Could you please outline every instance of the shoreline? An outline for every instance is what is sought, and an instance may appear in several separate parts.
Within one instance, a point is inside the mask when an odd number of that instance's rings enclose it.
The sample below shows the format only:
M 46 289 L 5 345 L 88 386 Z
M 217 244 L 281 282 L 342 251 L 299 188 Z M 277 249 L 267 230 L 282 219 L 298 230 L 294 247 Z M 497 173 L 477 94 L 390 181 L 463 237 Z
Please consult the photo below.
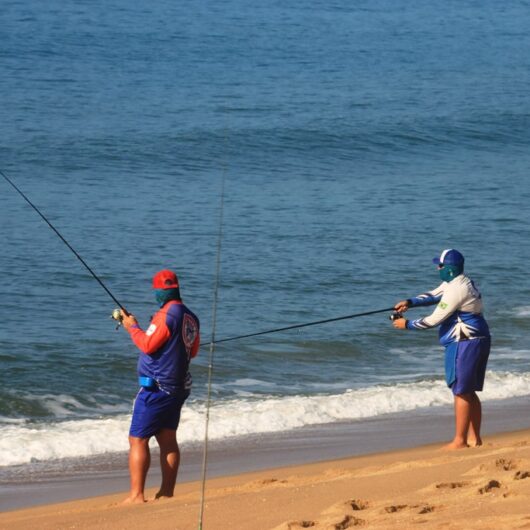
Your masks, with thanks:
M 207 482 L 215 478 L 284 467 L 309 464 L 410 448 L 449 441 L 453 430 L 453 415 L 449 407 L 424 408 L 415 412 L 387 415 L 367 420 L 310 426 L 291 431 L 233 439 L 210 443 Z M 0 488 L 0 512 L 3 512 L 121 492 L 124 497 L 128 486 L 127 453 L 118 453 L 97 458 L 85 458 L 77 468 L 38 472 L 38 469 L 24 477 L 17 476 L 17 467 L 4 472 Z M 511 432 L 529 427 L 530 395 L 519 399 L 483 402 L 485 443 L 493 433 Z M 201 477 L 202 447 L 195 445 L 182 447 L 182 460 L 176 491 L 183 485 L 197 480 Z M 155 450 L 154 457 L 148 477 L 147 488 L 156 488 L 160 477 Z
M 430 529 L 459 529 L 530 528 L 530 429 L 520 431 L 491 435 L 482 447 L 447 452 L 432 444 L 411 448 L 295 466 L 284 467 L 215 478 L 208 481 L 204 510 L 203 529 L 272 530 L 298 530 L 306 527 L 315 530 L 344 529 L 365 526 L 372 529 L 413 528 L 421 524 Z M 122 505 L 123 493 L 31 508 L 0 514 L 0 528 L 14 530 L 32 528 L 55 530 L 59 528 L 74 528 L 82 530 L 142 530 L 156 522 L 157 529 L 190 530 L 197 528 L 200 501 L 200 484 L 196 482 L 178 484 L 174 498 L 147 502 L 141 505 Z M 149 489 L 147 497 L 151 499 L 157 489 Z

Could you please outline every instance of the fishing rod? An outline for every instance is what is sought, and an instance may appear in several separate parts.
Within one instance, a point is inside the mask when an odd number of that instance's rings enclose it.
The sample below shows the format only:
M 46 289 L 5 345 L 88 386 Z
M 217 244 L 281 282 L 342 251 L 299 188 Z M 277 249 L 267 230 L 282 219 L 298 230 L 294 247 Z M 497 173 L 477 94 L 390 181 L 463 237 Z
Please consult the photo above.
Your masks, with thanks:
M 12 180 L 7 177 L 4 172 L 0 170 L 0 173 L 4 178 L 23 198 L 39 215 L 56 234 L 84 266 L 94 278 L 103 288 L 111 298 L 119 307 L 122 310 L 127 314 L 127 312 L 123 306 L 111 292 L 103 282 L 78 253 L 61 234 L 55 227 L 44 215 L 30 200 L 15 184 Z M 112 317 L 116 320 L 120 321 L 121 314 L 119 314 L 119 310 L 114 310 Z
M 205 503 L 205 492 L 207 473 L 208 458 L 209 428 L 211 401 L 215 346 L 216 342 L 215 338 L 217 317 L 218 297 L 220 281 L 221 265 L 221 257 L 223 233 L 224 204 L 225 200 L 225 188 L 227 169 L 227 165 L 225 161 L 222 174 L 219 215 L 219 227 L 217 241 L 216 263 L 212 313 L 212 323 L 211 338 L 209 342 L 207 389 L 205 420 L 205 432 L 204 436 L 200 502 L 198 525 L 198 530 L 203 530 L 203 522 Z M 225 126 L 225 150 L 228 139 L 227 134 L 227 129 Z
M 318 325 L 326 323 L 333 322 L 381 313 L 395 310 L 393 306 L 389 308 L 381 309 L 348 315 L 332 318 L 300 324 L 297 324 L 279 328 L 242 335 L 220 339 L 213 342 L 215 344 L 231 341 L 268 334 L 289 330 Z M 398 313 L 395 313 L 390 316 L 391 321 L 397 318 Z M 210 342 L 199 345 L 203 346 L 211 343 Z

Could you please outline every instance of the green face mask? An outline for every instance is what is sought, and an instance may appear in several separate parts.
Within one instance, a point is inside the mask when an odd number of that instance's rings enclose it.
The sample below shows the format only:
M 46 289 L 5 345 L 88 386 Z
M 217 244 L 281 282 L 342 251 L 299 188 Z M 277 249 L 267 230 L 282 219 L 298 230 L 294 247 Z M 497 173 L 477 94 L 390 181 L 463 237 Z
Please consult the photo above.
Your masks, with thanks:
M 180 298 L 179 289 L 175 288 L 170 289 L 155 289 L 155 297 L 160 307 L 162 307 L 166 303 L 171 300 L 179 300 Z
M 453 265 L 446 265 L 439 269 L 440 277 L 442 281 L 449 282 L 459 275 L 463 272 L 463 268 Z

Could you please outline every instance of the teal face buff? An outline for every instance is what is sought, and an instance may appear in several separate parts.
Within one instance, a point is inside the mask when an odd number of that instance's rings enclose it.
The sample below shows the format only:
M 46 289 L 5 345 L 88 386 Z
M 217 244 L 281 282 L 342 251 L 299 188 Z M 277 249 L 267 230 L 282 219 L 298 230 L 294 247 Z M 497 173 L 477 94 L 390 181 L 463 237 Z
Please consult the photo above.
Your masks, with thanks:
M 168 301 L 173 300 L 180 300 L 179 289 L 177 288 L 172 288 L 170 289 L 155 289 L 155 296 L 156 300 L 160 307 L 164 306 Z
M 449 282 L 459 275 L 463 272 L 463 268 L 453 265 L 439 265 L 439 271 L 440 277 L 442 281 Z

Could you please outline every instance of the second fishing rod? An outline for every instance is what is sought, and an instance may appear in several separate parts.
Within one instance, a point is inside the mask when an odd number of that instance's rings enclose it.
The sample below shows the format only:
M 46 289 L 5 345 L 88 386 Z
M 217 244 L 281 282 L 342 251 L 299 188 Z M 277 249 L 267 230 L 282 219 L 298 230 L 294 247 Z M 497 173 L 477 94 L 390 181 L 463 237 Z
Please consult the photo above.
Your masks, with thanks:
M 62 241 L 101 286 L 111 298 L 119 307 L 121 309 L 114 310 L 111 316 L 121 324 L 121 314 L 120 310 L 128 314 L 124 307 L 100 278 L 85 261 L 80 255 L 65 238 L 51 222 L 34 204 L 1 169 L 0 174 L 21 197 L 32 207 L 43 220 Z
M 120 325 L 122 317 L 120 310 L 128 314 L 124 307 L 100 278 L 58 230 L 48 219 L 1 169 L 0 174 L 35 211 L 63 242 L 107 293 L 111 298 L 119 307 L 112 312 L 112 316 Z M 296 329 L 313 326 L 371 315 L 395 310 L 392 306 L 388 308 L 380 309 L 347 315 L 331 318 L 298 324 L 230 337 L 220 339 L 201 344 L 201 346 L 212 344 L 216 344 L 269 334 Z M 390 318 L 395 318 L 392 314 Z
M 389 318 L 393 320 L 402 316 L 400 313 L 396 312 L 394 307 L 387 307 L 389 308 L 380 309 L 357 313 L 336 317 L 299 324 L 296 324 L 257 332 L 230 337 L 229 337 L 216 340 L 212 343 L 217 344 L 232 341 L 269 334 L 285 331 L 313 326 L 366 316 L 392 311 L 392 313 Z M 210 343 L 210 342 L 206 343 L 201 343 L 201 347 Z

